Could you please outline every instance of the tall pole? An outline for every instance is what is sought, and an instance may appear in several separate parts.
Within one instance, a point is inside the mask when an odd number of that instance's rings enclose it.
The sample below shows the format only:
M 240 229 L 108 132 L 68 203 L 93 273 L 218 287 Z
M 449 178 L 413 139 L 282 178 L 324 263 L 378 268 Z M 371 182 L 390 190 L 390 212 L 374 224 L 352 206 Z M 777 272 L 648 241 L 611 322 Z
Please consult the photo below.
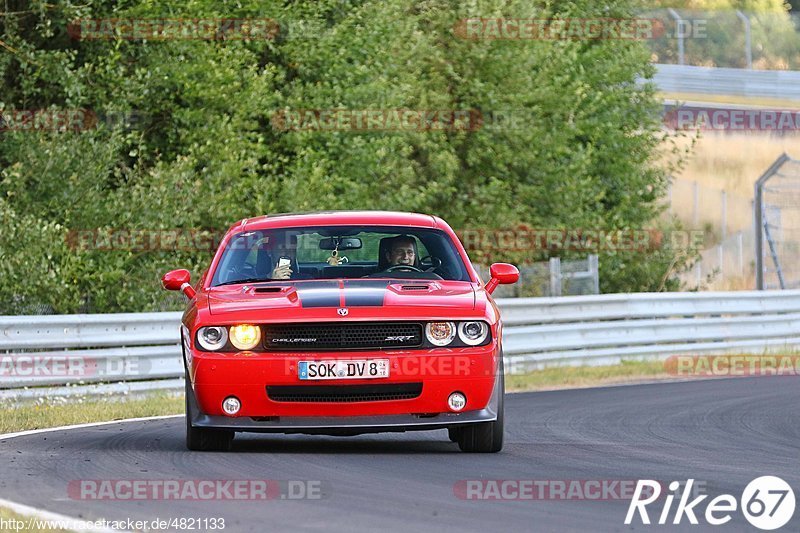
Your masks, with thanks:
M 763 237 L 764 225 L 763 187 L 766 182 L 790 157 L 784 152 L 765 172 L 757 181 L 755 185 L 753 206 L 754 212 L 755 245 L 756 275 L 756 286 L 757 290 L 764 290 L 764 241 Z
M 751 33 L 751 24 L 749 19 L 742 11 L 738 10 L 736 12 L 737 17 L 743 22 L 745 34 L 745 54 L 747 66 L 748 69 L 752 69 L 752 56 Z
M 672 8 L 668 8 L 669 13 L 676 22 L 676 33 L 678 45 L 678 55 L 679 65 L 684 65 L 685 61 L 685 57 L 683 29 L 682 23 L 683 21 L 679 14 Z

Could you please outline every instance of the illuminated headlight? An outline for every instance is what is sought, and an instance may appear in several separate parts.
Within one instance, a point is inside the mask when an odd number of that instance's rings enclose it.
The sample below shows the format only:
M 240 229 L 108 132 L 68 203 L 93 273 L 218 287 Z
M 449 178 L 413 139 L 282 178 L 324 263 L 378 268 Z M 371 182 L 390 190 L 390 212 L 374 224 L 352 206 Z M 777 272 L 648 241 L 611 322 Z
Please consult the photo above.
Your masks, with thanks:
M 204 350 L 215 351 L 221 349 L 227 343 L 228 335 L 226 328 L 217 326 L 211 326 L 209 327 L 203 327 L 198 330 L 197 341 Z
M 458 335 L 461 341 L 468 345 L 473 346 L 481 344 L 487 337 L 489 329 L 487 324 L 483 322 L 473 321 L 469 322 L 460 322 L 458 326 Z
M 456 333 L 455 323 L 451 322 L 431 322 L 426 324 L 425 332 L 428 341 L 437 346 L 445 346 L 450 344 L 455 337 Z
M 240 350 L 250 350 L 256 346 L 257 346 L 261 338 L 260 327 L 246 324 L 243 324 L 230 327 L 230 338 L 233 346 Z

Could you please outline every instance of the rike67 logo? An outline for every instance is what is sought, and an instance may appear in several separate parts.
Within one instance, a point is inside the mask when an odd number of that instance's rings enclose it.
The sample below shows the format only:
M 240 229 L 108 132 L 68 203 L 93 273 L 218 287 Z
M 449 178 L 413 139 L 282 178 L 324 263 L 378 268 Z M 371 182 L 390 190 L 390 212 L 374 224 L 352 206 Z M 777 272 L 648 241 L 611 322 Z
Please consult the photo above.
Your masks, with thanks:
M 790 485 L 777 476 L 762 476 L 751 481 L 745 488 L 738 502 L 733 495 L 723 494 L 715 497 L 708 502 L 703 513 L 701 504 L 709 495 L 700 495 L 690 501 L 694 479 L 688 479 L 685 485 L 685 490 L 680 491 L 678 504 L 675 508 L 671 523 L 675 525 L 680 524 L 684 516 L 691 525 L 698 525 L 698 514 L 710 525 L 723 525 L 730 521 L 739 508 L 749 524 L 761 530 L 775 530 L 785 525 L 793 516 L 796 504 L 794 493 Z M 637 511 L 642 524 L 651 524 L 647 506 L 661 499 L 662 484 L 653 480 L 639 480 L 625 518 L 625 524 L 630 525 Z M 662 525 L 669 523 L 673 501 L 682 484 L 677 481 L 672 481 L 668 487 L 670 491 L 663 500 L 663 507 L 655 523 Z

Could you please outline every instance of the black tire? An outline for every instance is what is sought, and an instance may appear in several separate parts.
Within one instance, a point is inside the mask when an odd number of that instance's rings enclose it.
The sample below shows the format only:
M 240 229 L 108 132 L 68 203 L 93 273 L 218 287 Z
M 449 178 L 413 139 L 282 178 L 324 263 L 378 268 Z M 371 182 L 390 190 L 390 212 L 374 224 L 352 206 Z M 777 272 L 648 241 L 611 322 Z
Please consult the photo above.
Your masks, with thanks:
M 458 442 L 461 432 L 462 428 L 455 427 L 451 427 L 449 428 L 448 429 L 448 436 L 450 441 L 453 442 Z
M 457 442 L 461 451 L 471 453 L 496 453 L 502 450 L 503 446 L 504 420 L 504 376 L 501 374 L 497 412 L 497 420 L 489 422 L 482 422 L 465 426 L 460 431 Z M 503 371 L 501 365 L 500 372 Z
M 191 423 L 190 397 L 193 393 L 187 372 L 186 379 L 185 404 L 186 445 L 189 450 L 194 451 L 230 451 L 235 434 L 233 431 L 207 428 L 194 427 Z

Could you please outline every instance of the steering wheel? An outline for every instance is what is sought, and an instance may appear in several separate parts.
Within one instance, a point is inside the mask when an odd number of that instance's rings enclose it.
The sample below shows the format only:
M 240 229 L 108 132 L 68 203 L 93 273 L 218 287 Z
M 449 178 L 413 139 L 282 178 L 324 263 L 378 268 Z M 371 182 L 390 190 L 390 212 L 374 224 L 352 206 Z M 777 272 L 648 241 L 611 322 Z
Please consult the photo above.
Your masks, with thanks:
M 250 264 L 245 263 L 238 265 L 229 268 L 226 276 L 224 281 L 230 281 L 238 279 L 252 278 L 256 276 L 256 271 L 255 266 Z
M 431 267 L 424 270 L 424 272 L 433 272 L 441 266 L 442 262 L 440 258 L 429 255 L 420 259 L 420 264 L 425 264 L 429 259 Z
M 383 271 L 387 272 L 401 271 L 414 272 L 424 272 L 423 270 L 417 267 L 410 265 L 399 264 L 388 267 Z

